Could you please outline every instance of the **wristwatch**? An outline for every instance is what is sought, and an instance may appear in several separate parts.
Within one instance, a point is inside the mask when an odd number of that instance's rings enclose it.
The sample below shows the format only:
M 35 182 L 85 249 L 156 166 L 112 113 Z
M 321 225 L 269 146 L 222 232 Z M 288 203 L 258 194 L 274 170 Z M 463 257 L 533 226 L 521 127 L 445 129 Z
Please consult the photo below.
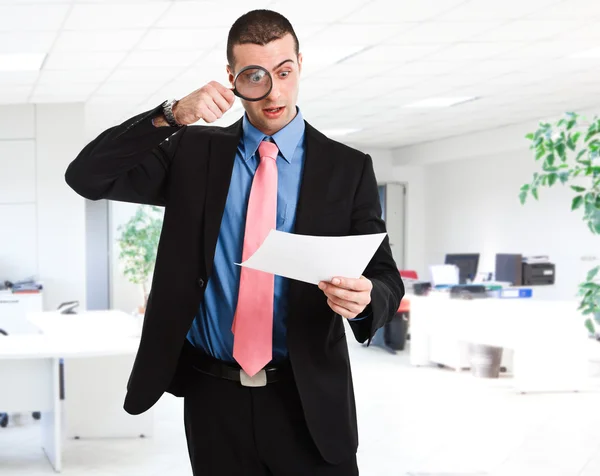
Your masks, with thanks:
M 163 113 L 165 117 L 168 124 L 172 127 L 179 127 L 183 125 L 177 122 L 173 113 L 173 108 L 178 102 L 179 100 L 171 99 L 164 102 L 163 105 Z

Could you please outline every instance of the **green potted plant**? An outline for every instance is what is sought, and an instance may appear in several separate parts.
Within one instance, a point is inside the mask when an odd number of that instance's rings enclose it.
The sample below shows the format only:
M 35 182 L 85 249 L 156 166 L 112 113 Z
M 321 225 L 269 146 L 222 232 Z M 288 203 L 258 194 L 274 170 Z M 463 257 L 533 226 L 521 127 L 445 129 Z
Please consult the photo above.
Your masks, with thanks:
M 149 280 L 155 265 L 158 244 L 162 227 L 163 217 L 162 211 L 159 207 L 147 205 L 140 205 L 133 216 L 123 225 L 118 227 L 120 235 L 117 241 L 120 248 L 119 260 L 124 274 L 130 282 L 140 286 L 143 296 L 143 304 L 138 309 L 139 314 L 144 314 L 148 298 Z
M 531 143 L 529 148 L 535 151 L 535 160 L 541 164 L 541 171 L 534 173 L 531 183 L 523 185 L 520 192 L 520 200 L 523 205 L 529 195 L 539 200 L 538 190 L 542 187 L 552 187 L 556 184 L 569 184 L 574 194 L 571 204 L 572 211 L 583 212 L 583 219 L 591 233 L 596 235 L 600 234 L 600 118 L 596 117 L 590 121 L 575 113 L 568 113 L 554 124 L 542 122 L 536 131 L 525 136 Z M 581 299 L 579 309 L 586 318 L 584 322 L 590 336 L 600 340 L 600 266 L 596 266 L 587 273 L 587 277 L 578 287 L 578 295 Z

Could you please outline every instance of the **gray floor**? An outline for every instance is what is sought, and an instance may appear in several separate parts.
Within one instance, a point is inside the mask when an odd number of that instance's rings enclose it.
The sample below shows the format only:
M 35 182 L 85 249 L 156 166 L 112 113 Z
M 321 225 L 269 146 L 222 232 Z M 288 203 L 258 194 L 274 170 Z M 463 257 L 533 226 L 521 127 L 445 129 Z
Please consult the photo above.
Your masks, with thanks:
M 365 349 L 354 342 L 350 343 L 359 412 L 360 438 L 359 460 L 363 476 L 597 476 L 600 472 L 600 392 L 519 395 L 511 390 L 510 379 L 482 380 L 473 378 L 467 373 L 458 374 L 449 370 L 434 368 L 413 368 L 409 366 L 407 353 L 392 355 L 378 348 Z M 190 476 L 182 425 L 182 406 L 179 400 L 167 396 L 157 404 L 156 437 L 144 440 L 89 441 L 68 441 L 64 457 L 64 476 Z M 26 421 L 22 425 L 0 430 L 0 476 L 46 476 L 54 474 L 40 450 L 38 422 Z

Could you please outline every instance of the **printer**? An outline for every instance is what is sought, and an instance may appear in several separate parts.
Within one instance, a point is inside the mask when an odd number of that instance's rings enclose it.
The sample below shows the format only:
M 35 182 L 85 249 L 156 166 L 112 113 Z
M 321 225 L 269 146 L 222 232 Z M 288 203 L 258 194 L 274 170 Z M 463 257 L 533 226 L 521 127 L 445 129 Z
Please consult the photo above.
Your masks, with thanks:
M 522 285 L 553 285 L 555 282 L 555 264 L 547 262 L 524 262 L 522 265 Z
M 507 282 L 515 286 L 552 285 L 555 283 L 555 264 L 551 263 L 548 256 L 534 256 L 526 257 L 520 254 L 496 254 L 495 280 L 501 282 Z

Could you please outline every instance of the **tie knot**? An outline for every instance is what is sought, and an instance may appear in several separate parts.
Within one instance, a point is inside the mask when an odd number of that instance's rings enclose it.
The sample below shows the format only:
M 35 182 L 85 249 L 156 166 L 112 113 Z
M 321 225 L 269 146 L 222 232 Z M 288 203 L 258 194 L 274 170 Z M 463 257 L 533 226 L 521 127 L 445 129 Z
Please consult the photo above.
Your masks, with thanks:
M 261 159 L 267 157 L 271 158 L 276 161 L 279 149 L 275 143 L 266 141 L 262 141 L 258 148 L 259 154 Z

